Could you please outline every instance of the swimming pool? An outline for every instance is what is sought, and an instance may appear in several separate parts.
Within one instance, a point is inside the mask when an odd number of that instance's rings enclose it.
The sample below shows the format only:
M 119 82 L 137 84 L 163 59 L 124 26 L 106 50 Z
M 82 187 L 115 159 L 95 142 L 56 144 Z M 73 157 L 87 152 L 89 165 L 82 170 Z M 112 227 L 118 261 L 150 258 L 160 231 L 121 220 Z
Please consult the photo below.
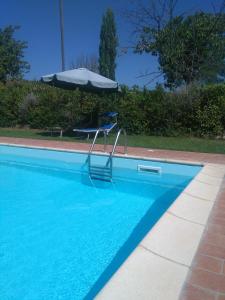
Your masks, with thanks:
M 16 147 L 0 146 L 0 296 L 0 300 L 13 299 L 17 300 L 62 299 L 92 299 L 175 199 L 200 170 L 201 166 L 166 163 L 154 161 L 115 157 L 113 161 L 113 183 L 89 179 L 86 163 L 87 154 Z M 162 173 L 141 172 L 137 171 L 138 165 L 157 167 L 161 168 Z M 103 164 L 107 158 L 103 156 L 94 156 L 95 163 Z

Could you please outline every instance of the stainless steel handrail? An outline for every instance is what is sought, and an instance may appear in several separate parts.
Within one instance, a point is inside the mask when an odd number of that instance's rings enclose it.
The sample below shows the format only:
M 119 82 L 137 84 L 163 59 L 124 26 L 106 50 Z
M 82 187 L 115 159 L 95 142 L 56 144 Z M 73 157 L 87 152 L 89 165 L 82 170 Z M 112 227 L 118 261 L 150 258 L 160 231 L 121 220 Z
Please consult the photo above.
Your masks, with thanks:
M 98 129 L 95 134 L 95 136 L 93 140 L 92 145 L 90 146 L 88 155 L 87 160 L 86 162 L 88 163 L 88 167 L 89 173 L 90 175 L 91 165 L 91 154 L 94 148 L 97 137 L 100 131 L 100 129 Z
M 122 129 L 119 130 L 116 137 L 113 147 L 112 152 L 111 152 L 108 160 L 106 166 L 110 165 L 111 176 L 112 176 L 113 160 L 114 159 L 112 159 L 116 149 L 117 145 L 121 132 L 123 132 L 124 136 L 124 154 L 127 154 L 127 137 L 126 130 L 122 128 Z
M 116 138 L 111 154 L 111 156 L 113 156 L 115 152 L 117 145 L 121 132 L 123 132 L 124 136 L 124 154 L 127 154 L 127 137 L 126 130 L 122 128 L 122 129 L 119 130 L 117 134 Z
M 94 148 L 97 137 L 100 131 L 100 130 L 99 128 L 96 132 L 96 133 L 91 146 L 90 145 L 89 154 L 90 155 L 93 150 L 93 148 Z

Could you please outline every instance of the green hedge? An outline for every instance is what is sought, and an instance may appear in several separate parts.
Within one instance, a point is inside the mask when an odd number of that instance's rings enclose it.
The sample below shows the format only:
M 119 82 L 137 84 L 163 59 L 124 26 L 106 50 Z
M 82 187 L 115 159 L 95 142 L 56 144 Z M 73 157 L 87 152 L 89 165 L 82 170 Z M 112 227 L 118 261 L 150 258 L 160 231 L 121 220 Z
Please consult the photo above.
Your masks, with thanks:
M 108 94 L 104 93 L 98 94 L 85 93 L 78 90 L 72 91 L 68 91 L 48 86 L 39 82 L 24 81 L 8 82 L 6 85 L 0 84 L 0 127 L 28 126 L 32 128 L 39 128 L 41 129 L 53 126 L 61 126 L 68 130 L 78 126 L 98 126 L 98 115 L 105 111 L 111 110 L 118 111 L 119 115 L 119 126 L 126 128 L 129 134 L 147 134 L 174 136 L 174 135 L 189 134 L 199 136 L 220 136 L 224 134 L 225 128 L 225 84 L 211 85 L 200 87 L 193 87 L 188 90 L 176 92 L 167 92 L 159 87 L 152 91 L 146 90 L 141 90 L 136 87 L 129 89 L 124 86 L 120 94 Z

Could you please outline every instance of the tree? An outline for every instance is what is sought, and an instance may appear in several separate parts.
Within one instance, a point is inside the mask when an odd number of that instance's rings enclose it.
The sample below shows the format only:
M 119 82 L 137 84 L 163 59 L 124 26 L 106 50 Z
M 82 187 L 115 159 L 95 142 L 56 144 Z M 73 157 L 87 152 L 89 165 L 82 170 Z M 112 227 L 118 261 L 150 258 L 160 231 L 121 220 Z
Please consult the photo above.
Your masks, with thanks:
M 135 51 L 151 53 L 158 56 L 158 58 L 161 70 L 165 76 L 168 87 L 176 87 L 184 83 L 189 84 L 195 81 L 215 81 L 218 74 L 222 74 L 225 69 L 225 39 L 224 35 L 225 31 L 225 15 L 221 16 L 220 18 L 211 14 L 197 13 L 195 15 L 184 18 L 182 17 L 176 17 L 157 33 L 150 28 L 145 28 L 142 36 Z
M 71 63 L 71 68 L 86 68 L 94 72 L 98 73 L 99 71 L 98 63 L 98 59 L 97 55 L 93 54 L 89 55 L 80 55 L 76 60 L 76 61 Z
M 193 82 L 199 82 L 216 81 L 219 74 L 224 74 L 225 66 L 225 15 L 222 11 L 224 7 L 223 5 L 218 13 L 206 13 L 200 12 L 187 16 L 174 16 L 174 8 L 177 1 L 169 0 L 160 1 L 160 10 L 154 6 L 151 10 L 142 7 L 142 10 L 139 9 L 138 17 L 139 19 L 142 11 L 144 17 L 141 22 L 136 16 L 136 32 L 138 40 L 135 46 L 135 52 L 140 53 L 146 52 L 158 57 L 159 65 L 159 72 L 150 73 L 146 75 L 151 75 L 164 74 L 166 85 L 170 88 Z
M 113 80 L 115 80 L 115 76 L 116 62 L 115 62 L 117 54 L 118 39 L 117 37 L 116 28 L 113 11 L 110 9 L 108 9 L 103 17 L 100 35 L 99 56 L 99 70 L 100 74 L 109 78 Z
M 0 29 L 0 81 L 6 82 L 7 80 L 14 79 L 22 78 L 24 73 L 29 70 L 30 66 L 24 59 L 24 51 L 27 47 L 27 43 L 23 41 L 17 40 L 13 37 L 15 31 L 19 29 L 19 27 L 8 26 L 3 29 Z

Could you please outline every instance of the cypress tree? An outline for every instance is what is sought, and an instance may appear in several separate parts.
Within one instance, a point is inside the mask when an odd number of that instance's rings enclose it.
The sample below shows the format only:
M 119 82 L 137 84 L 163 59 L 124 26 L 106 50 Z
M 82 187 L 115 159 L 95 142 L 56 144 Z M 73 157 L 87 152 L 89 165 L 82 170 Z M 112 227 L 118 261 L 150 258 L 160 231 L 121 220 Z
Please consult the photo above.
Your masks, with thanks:
M 118 42 L 115 23 L 114 14 L 112 10 L 108 9 L 102 19 L 102 23 L 100 35 L 99 56 L 99 70 L 100 74 L 109 78 L 113 80 L 115 80 L 115 76 L 116 62 L 115 63 L 117 52 L 117 48 Z

